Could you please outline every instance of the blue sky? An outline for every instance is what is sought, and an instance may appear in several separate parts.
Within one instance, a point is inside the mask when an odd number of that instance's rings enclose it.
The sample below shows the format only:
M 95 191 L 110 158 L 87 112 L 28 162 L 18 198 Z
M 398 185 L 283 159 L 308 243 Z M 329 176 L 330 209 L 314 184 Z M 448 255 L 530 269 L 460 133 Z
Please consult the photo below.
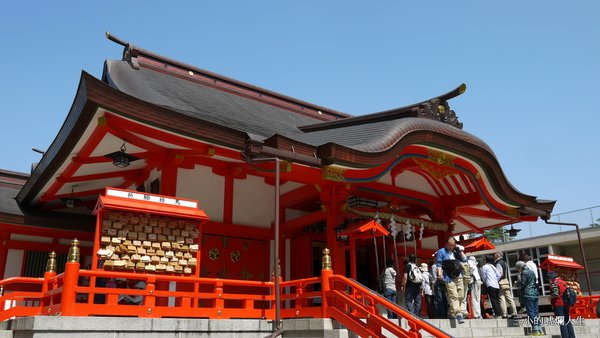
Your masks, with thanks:
M 542 198 L 559 200 L 554 211 L 561 212 L 600 204 L 599 149 L 600 106 L 595 100 L 600 94 L 600 24 L 597 19 L 600 9 L 600 1 L 510 1 L 494 2 L 472 1 L 435 2 L 431 1 L 238 1 L 188 2 L 124 1 L 4 2 L 0 5 L 1 75 L 0 168 L 27 173 L 40 156 L 29 149 L 33 146 L 46 150 L 56 135 L 72 103 L 82 69 L 99 78 L 105 58 L 119 59 L 123 48 L 105 39 L 104 32 L 108 31 L 138 46 L 184 62 L 314 103 L 357 115 L 403 106 L 442 94 L 463 82 L 468 86 L 467 93 L 449 102 L 467 131 L 481 138 L 491 146 L 510 182 L 521 192 Z

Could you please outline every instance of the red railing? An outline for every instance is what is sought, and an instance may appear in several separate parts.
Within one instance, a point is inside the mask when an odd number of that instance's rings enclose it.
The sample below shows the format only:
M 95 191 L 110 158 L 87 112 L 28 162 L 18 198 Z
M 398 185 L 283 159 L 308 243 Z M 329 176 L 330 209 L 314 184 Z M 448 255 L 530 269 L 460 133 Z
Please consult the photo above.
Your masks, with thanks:
M 397 337 L 421 337 L 421 330 L 438 337 L 452 337 L 443 331 L 375 293 L 357 282 L 340 275 L 333 275 L 329 278 L 330 290 L 325 297 L 329 297 L 327 311 L 328 316 L 341 322 L 351 330 L 364 337 L 370 336 L 381 337 L 383 328 Z M 378 306 L 394 312 L 398 318 L 402 318 L 407 321 L 409 329 L 407 330 L 399 326 L 380 315 Z
M 65 267 L 65 272 L 58 275 L 48 271 L 43 278 L 11 278 L 0 282 L 4 292 L 1 296 L 0 321 L 20 316 L 52 315 L 73 316 L 106 316 L 210 318 L 217 319 L 239 318 L 274 319 L 275 315 L 274 282 L 264 282 L 147 274 L 97 270 L 80 270 L 78 262 L 68 262 Z M 381 337 L 384 329 L 399 337 L 421 337 L 421 329 L 438 337 L 450 337 L 445 333 L 354 281 L 342 276 L 333 275 L 331 269 L 323 269 L 320 277 L 281 282 L 281 318 L 333 318 L 361 336 Z M 404 329 L 380 315 L 377 309 L 378 305 L 391 310 L 408 321 L 409 330 Z M 137 289 L 110 287 L 100 282 L 120 278 L 132 281 L 144 281 L 144 287 Z M 125 305 L 120 300 L 125 296 L 139 297 L 140 303 L 136 305 Z
M 158 318 L 166 317 L 211 318 L 272 318 L 274 298 L 272 294 L 273 282 L 263 282 L 161 275 L 141 274 L 95 270 L 78 270 L 78 263 L 68 263 L 64 273 L 48 279 L 48 290 L 43 296 L 42 301 L 43 307 L 41 313 L 46 314 L 58 314 L 72 316 L 114 315 Z M 143 288 L 136 289 L 102 286 L 100 281 L 121 278 L 130 281 L 141 281 L 145 284 Z M 140 297 L 140 305 L 125 305 L 120 301 L 125 296 Z M 81 280 L 89 280 L 89 285 L 81 285 Z
M 575 305 L 571 307 L 570 312 L 571 318 L 575 318 L 580 316 L 583 318 L 598 318 L 596 312 L 597 307 L 600 300 L 600 295 L 596 295 L 592 296 L 578 296 Z
M 0 306 L 0 322 L 12 317 L 25 316 L 32 316 L 40 314 L 40 301 L 43 295 L 42 290 L 44 282 L 44 278 L 14 277 L 0 281 Z

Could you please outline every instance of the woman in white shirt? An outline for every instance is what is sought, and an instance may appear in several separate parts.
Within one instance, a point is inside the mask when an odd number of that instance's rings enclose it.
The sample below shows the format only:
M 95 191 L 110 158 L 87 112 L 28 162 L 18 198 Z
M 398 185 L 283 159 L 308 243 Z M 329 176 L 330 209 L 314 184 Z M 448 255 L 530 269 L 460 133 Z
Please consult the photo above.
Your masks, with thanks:
M 485 286 L 486 286 L 486 291 L 490 299 L 494 313 L 495 317 L 501 317 L 501 312 L 499 300 L 499 292 L 500 290 L 499 281 L 502 277 L 500 273 L 494 265 L 494 255 L 485 255 L 486 264 L 482 268 L 482 275 L 481 277 Z

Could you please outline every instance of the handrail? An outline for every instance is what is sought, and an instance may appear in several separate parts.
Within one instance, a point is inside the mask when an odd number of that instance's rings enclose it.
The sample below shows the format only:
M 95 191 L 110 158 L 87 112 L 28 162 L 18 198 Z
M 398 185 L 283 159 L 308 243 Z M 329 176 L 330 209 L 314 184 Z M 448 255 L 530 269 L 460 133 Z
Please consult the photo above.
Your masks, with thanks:
M 165 317 L 214 318 L 222 319 L 235 318 L 275 318 L 275 282 L 267 282 L 208 278 L 188 276 L 164 275 L 98 270 L 79 270 L 79 263 L 69 262 L 62 274 L 47 273 L 43 278 L 18 277 L 0 281 L 0 286 L 13 286 L 0 300 L 9 301 L 16 305 L 9 308 L 0 308 L 0 321 L 16 316 L 51 315 L 75 316 L 114 315 L 158 318 Z M 331 274 L 332 270 L 323 270 L 321 276 L 280 282 L 281 298 L 282 318 L 333 318 L 361 336 L 381 336 L 383 328 L 399 337 L 421 337 L 421 330 L 438 337 L 451 337 L 447 333 L 383 298 L 357 282 L 343 276 Z M 144 281 L 146 285 L 141 289 L 131 289 L 101 286 L 97 283 L 102 279 L 123 278 L 130 280 Z M 407 320 L 410 329 L 406 330 L 379 314 L 378 305 L 391 310 Z M 126 305 L 118 303 L 121 295 L 141 296 L 142 302 L 138 305 Z M 175 291 L 156 289 L 160 282 L 174 282 L 177 287 Z M 158 305 L 158 299 L 174 299 L 176 304 Z M 40 292 L 26 292 L 30 285 L 40 286 Z M 89 278 L 89 285 L 81 285 L 82 278 Z
M 40 313 L 40 301 L 42 294 L 44 278 L 20 277 L 12 277 L 0 281 L 0 322 L 13 317 L 22 316 L 31 316 Z
M 364 327 L 364 323 L 359 318 L 367 318 L 366 328 L 375 329 L 377 335 L 381 335 L 381 329 L 384 328 L 399 337 L 421 337 L 420 330 L 427 332 L 437 337 L 452 337 L 451 335 L 436 327 L 399 306 L 376 294 L 371 290 L 356 282 L 346 277 L 339 275 L 333 275 L 329 277 L 331 293 L 333 300 L 330 305 L 346 316 L 341 316 L 334 311 L 332 314 L 335 319 L 340 321 L 345 325 L 349 324 L 353 326 L 359 325 Z M 394 323 L 381 316 L 377 310 L 377 305 L 381 305 L 395 313 L 400 317 L 407 320 L 410 329 L 408 332 Z M 350 319 L 354 323 L 344 323 Z M 354 315 L 352 313 L 361 314 L 361 316 Z M 352 289 L 351 294 L 346 290 Z M 337 314 L 340 318 L 335 318 Z M 342 303 L 345 307 L 341 307 Z
M 575 305 L 571 306 L 570 311 L 571 317 L 593 318 L 597 318 L 596 315 L 596 309 L 600 300 L 600 295 L 595 295 L 591 296 L 578 296 Z
M 161 275 L 98 270 L 78 270 L 78 263 L 68 263 L 64 273 L 47 278 L 46 292 L 42 295 L 42 313 L 50 315 L 55 314 L 79 316 L 117 314 L 121 315 L 145 317 L 239 318 L 272 318 L 274 282 L 268 282 L 207 278 L 189 276 Z M 101 278 L 106 279 L 123 278 L 132 281 L 145 281 L 144 289 L 135 289 L 100 286 L 98 283 Z M 125 295 L 142 297 L 140 306 L 120 304 L 119 300 Z M 176 282 L 177 291 L 162 290 L 157 288 L 158 282 Z M 175 299 L 176 304 L 166 305 L 157 305 L 159 298 L 166 299 Z M 80 285 L 81 277 L 89 279 L 89 285 Z

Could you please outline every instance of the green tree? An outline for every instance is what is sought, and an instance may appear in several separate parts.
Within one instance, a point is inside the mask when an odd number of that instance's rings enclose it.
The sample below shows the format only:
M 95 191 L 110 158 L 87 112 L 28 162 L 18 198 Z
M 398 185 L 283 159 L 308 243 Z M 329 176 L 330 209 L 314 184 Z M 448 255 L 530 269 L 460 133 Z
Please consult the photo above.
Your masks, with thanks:
M 600 227 L 600 218 L 597 218 L 595 222 L 589 225 L 589 227 Z
M 484 231 L 484 235 L 493 243 L 498 243 L 510 241 L 513 239 L 503 232 L 506 230 L 502 227 L 498 227 L 498 228 L 489 229 Z

